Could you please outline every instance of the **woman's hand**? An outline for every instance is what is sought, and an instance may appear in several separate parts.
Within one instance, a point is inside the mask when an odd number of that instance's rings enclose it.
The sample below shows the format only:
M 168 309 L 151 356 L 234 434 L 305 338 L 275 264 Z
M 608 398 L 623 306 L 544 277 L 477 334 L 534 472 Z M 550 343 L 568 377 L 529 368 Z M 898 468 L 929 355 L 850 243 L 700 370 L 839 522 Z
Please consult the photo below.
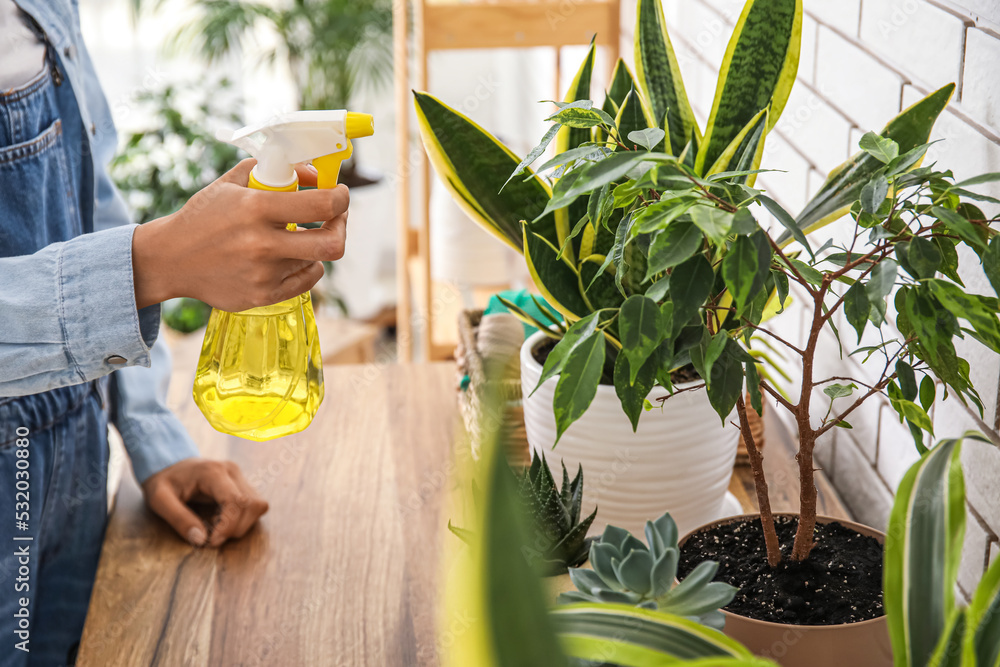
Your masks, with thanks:
M 269 508 L 245 478 L 237 465 L 231 462 L 192 458 L 183 460 L 149 477 L 142 485 L 143 494 L 149 507 L 192 545 L 218 547 L 227 540 L 242 538 Z M 207 530 L 204 521 L 186 505 L 191 501 L 216 503 L 220 508 L 214 520 Z
M 292 192 L 270 192 L 246 187 L 255 160 L 248 158 L 190 199 L 178 212 L 139 226 L 133 235 L 133 270 L 137 309 L 181 296 L 197 298 L 220 310 L 235 312 L 254 307 L 273 304 L 308 291 L 323 275 L 322 262 L 340 260 L 345 249 L 349 194 L 345 185 L 333 189 Z M 307 166 L 297 167 L 301 185 L 315 185 L 315 172 Z M 325 221 L 320 229 L 287 231 L 287 223 L 307 223 Z

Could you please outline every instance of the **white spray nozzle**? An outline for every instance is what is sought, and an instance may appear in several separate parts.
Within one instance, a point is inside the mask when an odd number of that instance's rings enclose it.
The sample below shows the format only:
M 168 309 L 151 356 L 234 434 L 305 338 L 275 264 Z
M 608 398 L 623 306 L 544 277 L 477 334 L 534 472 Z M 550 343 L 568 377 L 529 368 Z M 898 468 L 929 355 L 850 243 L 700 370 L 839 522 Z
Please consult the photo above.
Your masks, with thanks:
M 233 131 L 220 130 L 216 134 L 216 139 L 238 146 L 258 160 L 252 175 L 263 185 L 278 188 L 288 186 L 295 182 L 296 176 L 294 169 L 295 164 L 347 150 L 350 146 L 349 139 L 352 135 L 365 136 L 373 131 L 370 116 L 350 113 L 344 110 L 310 110 L 282 114 L 260 124 Z M 368 126 L 362 130 L 367 134 L 359 134 L 358 117 L 368 117 Z

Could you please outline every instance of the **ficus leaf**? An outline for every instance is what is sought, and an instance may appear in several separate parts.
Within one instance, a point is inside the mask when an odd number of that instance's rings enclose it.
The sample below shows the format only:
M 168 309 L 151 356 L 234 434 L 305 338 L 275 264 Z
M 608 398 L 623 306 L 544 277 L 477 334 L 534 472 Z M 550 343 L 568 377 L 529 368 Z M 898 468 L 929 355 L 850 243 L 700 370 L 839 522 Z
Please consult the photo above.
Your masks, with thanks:
M 619 311 L 618 325 L 621 336 L 622 349 L 620 353 L 628 359 L 630 370 L 630 384 L 635 384 L 637 374 L 651 354 L 655 351 L 662 338 L 658 304 L 648 297 L 641 295 L 634 295 L 626 299 Z
M 597 390 L 603 370 L 605 355 L 605 338 L 603 333 L 595 331 L 584 338 L 570 353 L 563 368 L 554 392 L 553 407 L 557 428 L 557 441 L 570 425 L 582 416 L 592 402 Z
M 859 144 L 860 148 L 880 161 L 887 164 L 899 155 L 899 147 L 897 143 L 891 139 L 882 136 L 872 131 L 868 131 L 862 138 Z

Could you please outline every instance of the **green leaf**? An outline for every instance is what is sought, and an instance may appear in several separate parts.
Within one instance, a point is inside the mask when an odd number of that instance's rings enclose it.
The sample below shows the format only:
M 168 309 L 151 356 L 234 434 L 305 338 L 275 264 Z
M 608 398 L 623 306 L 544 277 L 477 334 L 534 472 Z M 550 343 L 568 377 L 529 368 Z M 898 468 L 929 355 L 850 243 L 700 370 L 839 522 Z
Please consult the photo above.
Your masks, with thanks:
M 862 206 L 862 210 L 873 214 L 877 212 L 880 206 L 887 196 L 889 188 L 889 183 L 885 176 L 880 173 L 876 173 L 863 187 L 860 194 L 860 201 Z
M 685 221 L 674 221 L 664 230 L 656 234 L 650 247 L 646 279 L 665 271 L 688 259 L 702 248 L 704 241 L 703 233 L 693 223 Z
M 971 324 L 982 341 L 994 351 L 1000 353 L 1000 322 L 995 308 L 991 308 L 983 301 L 983 297 L 968 294 L 958 286 L 943 280 L 936 279 L 926 281 L 931 292 L 948 311 L 957 318 L 965 319 Z
M 804 233 L 795 220 L 774 200 L 764 195 L 758 195 L 758 199 L 765 208 L 778 220 L 780 224 L 786 228 L 786 233 L 780 238 L 792 238 L 804 248 L 813 260 L 815 260 L 815 255 L 808 242 Z
M 763 287 L 769 273 L 771 258 L 771 251 L 767 238 L 762 231 L 750 236 L 738 236 L 722 262 L 721 269 L 726 286 L 734 300 L 737 317 L 741 317 L 747 305 Z
M 917 399 L 918 393 L 918 388 L 912 366 L 901 359 L 896 362 L 895 369 L 902 396 L 909 401 L 913 401 Z
M 634 384 L 638 373 L 649 357 L 660 344 L 662 336 L 661 332 L 658 305 L 654 300 L 642 295 L 634 295 L 627 298 L 620 308 L 618 323 L 622 348 L 620 353 L 626 357 L 631 369 L 630 384 Z
M 897 263 L 889 258 L 885 258 L 877 264 L 871 272 L 868 281 L 865 285 L 865 288 L 870 304 L 884 303 L 893 290 L 897 274 Z M 876 326 L 880 323 L 876 321 Z
M 871 306 L 867 294 L 863 285 L 859 282 L 855 282 L 846 292 L 844 300 L 844 313 L 847 320 L 858 334 L 858 342 L 860 343 L 864 330 L 868 323 L 868 318 Z
M 592 75 L 595 57 L 595 44 L 592 40 L 588 51 L 570 85 L 564 100 L 569 106 L 564 105 L 561 110 L 565 110 L 577 102 L 589 101 L 591 97 L 590 92 Z M 563 153 L 591 140 L 590 126 L 582 127 L 565 126 L 561 128 L 556 138 L 556 153 Z
M 717 333 L 712 337 L 704 353 L 703 362 L 704 373 L 702 377 L 711 378 L 712 369 L 715 363 L 723 353 L 729 340 L 728 333 L 724 330 Z
M 968 187 L 993 182 L 1000 181 L 1000 172 L 990 172 L 988 173 L 981 174 L 959 182 L 954 185 L 957 187 Z
M 738 352 L 732 348 L 739 348 L 739 345 L 727 337 L 726 349 L 712 367 L 710 379 L 707 389 L 710 403 L 722 420 L 723 424 L 732 412 L 738 399 L 743 393 L 744 368 Z
M 706 258 L 699 254 L 675 267 L 671 275 L 669 290 L 674 307 L 673 312 L 673 333 L 674 337 L 686 325 L 705 303 L 710 293 L 715 276 L 711 265 Z
M 984 271 L 996 294 L 1000 297 L 1000 236 L 995 236 L 990 242 L 987 251 L 983 253 L 982 258 Z
M 592 310 L 580 294 L 579 277 L 575 269 L 564 259 L 558 259 L 559 252 L 549 241 L 534 233 L 525 233 L 524 238 L 524 246 L 523 253 L 529 273 L 545 300 L 561 313 L 572 318 L 582 317 Z
M 932 242 L 920 237 L 914 237 L 908 242 L 896 244 L 897 257 L 905 270 L 918 280 L 932 278 L 941 265 L 942 259 L 941 253 L 937 246 Z
M 665 135 L 664 131 L 659 128 L 646 128 L 646 129 L 629 132 L 627 137 L 632 143 L 643 147 L 650 151 L 654 150 L 664 139 Z
M 661 302 L 666 295 L 669 288 L 669 276 L 666 276 L 654 283 L 646 290 L 645 295 L 657 302 Z M 670 328 L 664 325 L 664 330 L 668 333 Z
M 700 135 L 685 89 L 679 65 L 669 38 L 660 0 L 637 0 L 634 57 L 638 85 L 649 102 L 652 116 L 657 120 L 664 119 L 666 124 L 668 151 L 675 155 L 680 155 L 691 134 Z
M 545 361 L 541 375 L 538 382 L 529 396 L 534 394 L 541 385 L 550 378 L 560 373 L 565 365 L 570 353 L 586 338 L 594 333 L 599 320 L 599 313 L 594 312 L 574 323 L 559 342 L 553 347 Z
M 921 405 L 925 411 L 929 411 L 936 397 L 936 385 L 933 379 L 930 375 L 925 375 L 921 381 L 919 388 L 919 397 Z
M 682 662 L 693 667 L 773 667 L 773 663 L 756 659 L 742 645 L 719 632 L 678 616 L 622 604 L 594 604 L 567 605 L 557 608 L 551 615 L 561 639 L 563 647 L 569 656 L 602 663 L 611 655 L 616 664 L 625 667 L 651 667 Z M 709 657 L 707 661 L 687 662 Z
M 613 382 L 624 412 L 628 417 L 635 432 L 640 417 L 644 409 L 645 402 L 647 397 L 653 389 L 656 379 L 656 374 L 659 364 L 659 359 L 657 354 L 650 355 L 644 362 L 639 370 L 633 373 L 630 368 L 630 363 L 624 354 L 619 353 L 615 363 Z
M 539 157 L 544 153 L 548 146 L 555 137 L 560 127 L 558 124 L 554 124 L 548 130 L 539 144 L 529 152 L 529 153 L 517 166 L 512 174 L 500 189 L 501 192 L 515 177 L 523 173 L 526 167 L 530 166 Z
M 501 191 L 503 175 L 515 170 L 520 161 L 511 151 L 470 119 L 426 93 L 414 93 L 418 124 L 425 149 L 436 172 L 462 210 L 482 227 L 519 252 L 523 252 L 522 220 L 534 220 L 529 228 L 557 247 L 561 243 L 553 215 L 541 215 L 550 193 L 547 185 L 536 175 L 525 181 L 515 180 Z
M 899 145 L 889 137 L 883 136 L 869 130 L 861 139 L 859 145 L 861 149 L 881 162 L 886 164 L 890 162 L 899 155 Z
M 987 251 L 987 245 L 982 231 L 957 212 L 951 210 L 940 206 L 935 206 L 931 209 L 931 213 L 945 225 L 949 230 L 957 235 L 964 241 L 979 252 Z
M 818 193 L 808 202 L 796 220 L 797 227 L 807 234 L 845 215 L 853 203 L 858 199 L 861 189 L 871 178 L 874 173 L 884 167 L 883 163 L 866 151 L 861 151 L 832 171 Z M 885 126 L 880 135 L 896 142 L 899 151 L 906 153 L 926 143 L 937 117 L 947 105 L 955 89 L 955 84 L 948 84 L 900 113 Z M 792 233 L 787 233 L 778 238 L 778 244 L 784 246 L 792 240 Z
M 1000 559 L 994 559 L 974 593 L 967 613 L 968 629 L 965 635 L 964 655 L 968 661 L 964 664 L 995 667 L 1000 663 Z
M 787 101 L 798 67 L 801 36 L 802 9 L 799 0 L 756 0 L 746 3 L 726 50 L 706 131 L 696 159 L 695 170 L 700 174 L 714 163 L 737 135 L 761 109 L 769 108 L 768 130 L 776 124 Z
M 545 120 L 550 121 L 554 121 L 565 127 L 580 129 L 595 127 L 604 123 L 603 116 L 594 109 L 572 108 L 567 108 L 562 109 Z
M 892 402 L 893 406 L 900 415 L 902 417 L 911 422 L 918 427 L 933 434 L 933 425 L 927 413 L 918 405 L 912 401 L 900 399 Z
M 723 243 L 732 225 L 734 214 L 711 205 L 697 205 L 688 210 L 692 220 L 712 242 L 718 245 Z
M 643 131 L 655 127 L 655 121 L 651 118 L 643 100 L 636 90 L 631 90 L 623 102 L 615 119 L 619 140 L 630 150 L 636 149 L 638 143 L 628 138 L 635 134 L 643 136 Z
M 960 461 L 960 440 L 945 440 L 929 451 L 905 475 L 899 487 L 890 517 L 885 546 L 885 588 L 884 599 L 896 667 L 923 667 L 927 665 L 946 629 L 955 606 L 954 594 L 963 541 L 965 516 L 963 480 Z
M 592 402 L 601 379 L 605 357 L 605 339 L 602 332 L 594 332 L 583 339 L 569 355 L 561 373 L 554 394 L 553 407 L 557 428 L 557 441 L 570 425 L 583 415 Z
M 853 383 L 847 385 L 834 383 L 824 387 L 823 392 L 832 399 L 835 399 L 849 396 L 857 389 L 857 385 Z

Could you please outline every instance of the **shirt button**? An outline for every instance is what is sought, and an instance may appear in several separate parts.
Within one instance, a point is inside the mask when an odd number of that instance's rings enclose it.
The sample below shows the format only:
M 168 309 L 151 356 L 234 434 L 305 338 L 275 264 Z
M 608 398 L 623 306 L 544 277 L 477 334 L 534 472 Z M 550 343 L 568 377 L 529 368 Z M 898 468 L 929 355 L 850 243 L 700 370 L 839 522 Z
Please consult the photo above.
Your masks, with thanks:
M 113 355 L 106 358 L 106 363 L 114 365 L 121 365 L 127 363 L 127 361 L 125 358 L 118 355 Z
M 64 56 L 69 59 L 72 59 L 75 55 L 75 48 L 71 45 L 64 48 Z
M 96 124 L 92 123 L 91 122 L 90 128 L 91 134 L 95 136 L 96 136 L 97 132 Z

